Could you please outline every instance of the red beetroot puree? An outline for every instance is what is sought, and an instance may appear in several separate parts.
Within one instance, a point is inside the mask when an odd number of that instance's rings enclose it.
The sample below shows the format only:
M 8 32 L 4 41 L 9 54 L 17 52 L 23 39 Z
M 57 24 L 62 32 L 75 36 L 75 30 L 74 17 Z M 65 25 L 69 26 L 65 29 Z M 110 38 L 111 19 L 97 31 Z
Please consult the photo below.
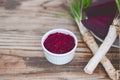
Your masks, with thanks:
M 56 33 L 50 34 L 44 42 L 44 45 L 47 50 L 56 54 L 62 54 L 68 52 L 73 49 L 75 45 L 74 38 L 71 36 L 67 34 L 59 33 L 58 32 Z

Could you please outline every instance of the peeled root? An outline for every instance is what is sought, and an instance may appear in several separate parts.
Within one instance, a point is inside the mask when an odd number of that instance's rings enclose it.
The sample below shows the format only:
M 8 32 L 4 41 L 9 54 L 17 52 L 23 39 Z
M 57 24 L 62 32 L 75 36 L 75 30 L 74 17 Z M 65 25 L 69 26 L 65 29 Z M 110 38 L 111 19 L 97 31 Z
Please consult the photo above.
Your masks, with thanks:
M 111 25 L 109 29 L 109 31 L 104 41 L 96 53 L 90 60 L 84 69 L 85 72 L 89 74 L 92 74 L 95 69 L 96 68 L 98 64 L 106 54 L 112 45 L 115 40 L 117 36 L 116 28 L 112 25 Z M 109 65 L 108 66 L 109 68 Z M 107 66 L 106 65 L 106 67 L 107 67 Z M 109 70 L 109 72 L 110 72 L 110 71 Z
M 94 55 L 95 55 L 95 54 L 99 48 L 92 34 L 87 30 L 86 29 L 82 23 L 80 21 L 79 26 L 79 28 L 81 33 L 83 37 L 84 42 L 86 43 Z M 110 60 L 105 56 L 104 56 L 101 61 L 101 63 L 103 66 L 105 70 L 109 76 L 112 80 L 117 80 L 119 78 L 118 75 L 118 71 L 116 71 Z

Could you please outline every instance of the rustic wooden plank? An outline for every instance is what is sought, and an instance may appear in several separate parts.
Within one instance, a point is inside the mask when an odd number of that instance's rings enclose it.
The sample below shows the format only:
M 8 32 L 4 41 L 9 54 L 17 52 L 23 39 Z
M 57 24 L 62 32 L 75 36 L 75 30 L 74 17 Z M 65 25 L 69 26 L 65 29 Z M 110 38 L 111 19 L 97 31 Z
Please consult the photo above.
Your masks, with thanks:
M 65 15 L 69 13 L 65 0 L 0 0 L 0 80 L 109 80 L 109 79 L 103 68 L 100 63 L 99 65 L 95 71 L 94 74 L 90 75 L 84 73 L 83 70 L 84 67 L 92 56 L 91 52 L 82 39 L 76 24 L 75 23 L 70 17 L 69 15 Z M 56 28 L 62 28 L 70 30 L 76 35 L 79 41 L 78 40 L 78 45 L 74 59 L 69 63 L 65 65 L 59 66 L 54 65 L 50 63 L 45 59 L 44 54 L 42 50 L 40 42 L 43 35 L 45 33 L 50 30 Z M 112 62 L 116 69 L 120 68 L 119 67 L 120 55 L 117 53 L 119 53 L 119 49 L 115 48 L 111 48 L 107 56 Z
M 104 73 L 104 76 L 105 76 L 107 75 L 103 72 L 99 72 L 103 70 L 104 71 L 102 67 L 95 71 L 96 74 L 92 75 L 94 77 L 91 77 L 91 76 L 84 73 L 83 72 L 83 64 L 87 63 L 83 60 L 77 60 L 77 58 L 75 59 L 70 63 L 62 66 L 58 66 L 48 63 L 46 59 L 44 58 L 37 57 L 25 58 L 16 57 L 8 56 L 1 55 L 0 58 L 1 56 L 0 65 L 0 73 L 1 71 L 0 76 L 1 78 L 5 78 L 6 74 L 8 76 L 7 78 L 11 76 L 11 78 L 15 77 L 14 75 L 18 75 L 17 77 L 20 78 L 18 77 L 21 76 L 28 76 L 28 78 L 36 78 L 34 77 L 42 78 L 40 77 L 41 75 L 44 79 L 45 76 L 48 77 L 50 76 L 51 78 L 53 75 L 53 78 L 58 76 L 53 74 L 61 73 L 59 74 L 64 74 L 65 72 L 66 76 L 65 75 L 59 75 L 59 77 L 61 76 L 61 78 L 67 78 L 67 72 L 68 74 L 70 73 L 74 75 L 72 78 L 75 79 L 73 78 L 77 78 L 77 74 L 82 76 L 78 76 L 79 78 L 82 77 L 87 78 L 87 76 L 93 78 L 95 78 L 96 75 L 96 78 L 98 74 L 103 73 Z M 100 77 L 99 75 L 99 78 L 103 77 L 103 76 Z M 44 76 L 42 76 L 43 74 Z M 74 73 L 76 74 L 73 74 Z
M 26 75 L 28 74 L 24 75 L 26 74 L 22 75 L 23 74 L 19 75 L 14 75 L 12 78 L 9 74 L 8 77 L 8 78 L 7 78 L 4 76 L 3 75 L 1 79 L 6 79 L 10 78 L 8 79 L 15 80 L 19 80 L 17 79 L 22 80 L 74 80 L 72 79 L 77 80 L 81 79 L 84 80 L 89 80 L 93 79 L 91 80 L 96 80 L 97 79 L 98 80 L 98 78 L 96 78 L 96 76 L 100 76 L 99 77 L 99 80 L 110 80 L 106 78 L 103 77 L 106 77 L 106 74 L 99 75 L 103 72 L 99 72 L 99 74 L 87 75 L 83 73 L 78 72 L 77 74 L 73 72 L 74 73 L 67 72 L 69 73 L 63 72 L 65 73 L 44 73 L 36 74 L 32 74 Z M 90 78 L 91 76 L 91 79 Z

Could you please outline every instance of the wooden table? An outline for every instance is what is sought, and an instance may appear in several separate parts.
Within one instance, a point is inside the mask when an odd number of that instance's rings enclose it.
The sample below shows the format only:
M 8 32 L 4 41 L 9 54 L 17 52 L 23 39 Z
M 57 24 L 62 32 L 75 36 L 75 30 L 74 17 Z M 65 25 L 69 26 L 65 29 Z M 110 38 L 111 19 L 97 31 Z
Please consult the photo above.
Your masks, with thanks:
M 70 17 L 70 16 L 65 14 L 69 14 L 69 11 L 66 4 L 65 0 L 0 0 L 0 80 L 109 80 L 109 78 L 106 73 L 101 64 L 100 64 L 92 75 L 87 75 L 89 74 L 84 73 L 83 69 L 84 67 L 92 56 L 91 52 L 84 42 L 83 41 L 76 24 L 75 23 Z M 56 29 L 57 28 L 62 28 L 70 30 L 77 36 L 78 40 L 79 40 L 78 45 L 74 59 L 69 63 L 65 65 L 59 66 L 54 65 L 50 63 L 45 59 L 44 54 L 41 47 L 41 43 L 40 42 L 43 35 L 43 34 L 52 29 Z M 111 48 L 107 56 L 111 61 L 116 69 L 118 69 L 118 64 L 120 60 L 118 55 L 119 51 L 119 49 L 115 48 Z

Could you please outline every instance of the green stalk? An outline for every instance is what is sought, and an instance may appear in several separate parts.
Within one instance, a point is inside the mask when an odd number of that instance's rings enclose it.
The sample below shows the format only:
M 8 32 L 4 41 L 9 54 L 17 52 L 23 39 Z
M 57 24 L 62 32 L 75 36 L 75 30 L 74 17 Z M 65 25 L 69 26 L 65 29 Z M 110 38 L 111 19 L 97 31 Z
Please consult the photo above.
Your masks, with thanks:
M 119 14 L 120 12 L 120 0 L 115 0 L 118 8 Z
M 86 9 L 90 4 L 92 0 L 66 0 L 68 1 L 70 5 L 69 4 L 71 11 L 72 15 L 73 13 L 74 20 L 76 17 L 78 21 L 82 20 L 83 19 L 82 15 L 83 17 L 82 12 L 82 11 Z

